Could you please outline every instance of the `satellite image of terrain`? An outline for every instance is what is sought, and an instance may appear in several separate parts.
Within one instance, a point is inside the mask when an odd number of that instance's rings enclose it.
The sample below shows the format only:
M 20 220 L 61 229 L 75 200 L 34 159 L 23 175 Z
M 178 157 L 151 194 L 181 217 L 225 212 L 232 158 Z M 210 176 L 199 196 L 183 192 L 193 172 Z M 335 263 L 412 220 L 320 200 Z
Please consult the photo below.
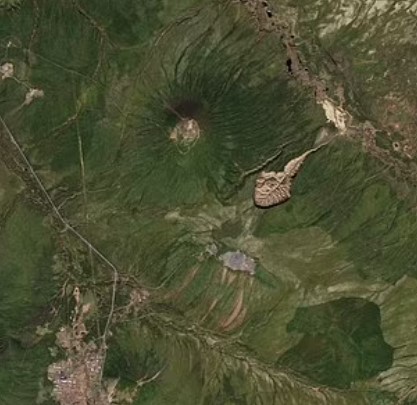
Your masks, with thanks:
M 0 0 L 0 405 L 417 405 L 417 0 Z

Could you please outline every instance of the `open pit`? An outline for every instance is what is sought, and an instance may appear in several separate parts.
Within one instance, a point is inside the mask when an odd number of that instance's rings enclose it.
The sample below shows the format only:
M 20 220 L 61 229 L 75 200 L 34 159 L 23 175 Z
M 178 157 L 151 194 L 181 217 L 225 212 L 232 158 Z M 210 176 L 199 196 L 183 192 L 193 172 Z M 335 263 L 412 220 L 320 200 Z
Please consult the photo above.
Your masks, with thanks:
M 200 127 L 198 123 L 195 119 L 191 118 L 186 118 L 180 120 L 175 126 L 171 132 L 170 131 L 169 139 L 178 146 L 179 151 L 184 152 L 188 152 L 196 143 L 200 137 L 201 133 Z

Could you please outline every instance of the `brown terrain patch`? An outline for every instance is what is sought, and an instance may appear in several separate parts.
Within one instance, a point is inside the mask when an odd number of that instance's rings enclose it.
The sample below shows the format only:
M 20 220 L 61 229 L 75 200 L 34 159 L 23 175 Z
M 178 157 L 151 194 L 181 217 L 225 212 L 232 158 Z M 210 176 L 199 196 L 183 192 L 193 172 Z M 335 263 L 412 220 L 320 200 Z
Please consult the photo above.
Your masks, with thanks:
M 220 328 L 225 329 L 231 326 L 234 321 L 236 320 L 243 310 L 245 308 L 243 307 L 244 301 L 244 290 L 242 287 L 239 291 L 237 298 L 236 298 L 234 307 L 232 311 L 228 317 L 220 323 Z
M 227 276 L 227 280 L 226 285 L 229 286 L 238 278 L 238 273 L 231 271 L 230 271 L 226 269 L 228 274 Z
M 195 119 L 189 118 L 181 119 L 170 133 L 169 138 L 173 143 L 177 145 L 179 151 L 183 153 L 187 153 L 196 143 L 200 137 L 201 132 L 200 127 L 198 123 Z
M 309 150 L 288 162 L 282 172 L 261 172 L 256 181 L 255 189 L 253 198 L 256 206 L 264 208 L 268 208 L 285 202 L 291 198 L 291 189 L 293 181 L 307 157 L 312 153 L 316 151 L 324 145 Z
M 234 320 L 226 327 L 224 327 L 224 331 L 227 332 L 229 332 L 241 326 L 244 322 L 246 318 L 247 311 L 247 307 L 244 307 L 242 310 Z
M 219 298 L 214 298 L 207 311 L 204 315 L 200 320 L 200 323 L 203 323 L 214 309 L 215 309 L 219 301 Z
M 197 264 L 197 266 L 193 267 L 185 277 L 180 287 L 176 290 L 167 294 L 164 298 L 167 299 L 177 299 L 181 294 L 189 285 L 194 279 L 197 274 L 200 268 Z

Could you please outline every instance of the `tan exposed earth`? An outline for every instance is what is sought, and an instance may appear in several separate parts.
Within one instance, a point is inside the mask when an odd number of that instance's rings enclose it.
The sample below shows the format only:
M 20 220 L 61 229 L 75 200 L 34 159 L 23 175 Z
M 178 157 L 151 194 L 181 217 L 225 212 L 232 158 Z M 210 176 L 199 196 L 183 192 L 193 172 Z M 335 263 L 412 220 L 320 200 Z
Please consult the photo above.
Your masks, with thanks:
M 44 96 L 44 91 L 40 89 L 32 88 L 30 89 L 29 89 L 25 96 L 25 98 L 24 105 L 28 105 L 32 103 L 35 99 L 43 98 Z
M 5 80 L 5 79 L 13 77 L 14 73 L 14 68 L 13 64 L 9 63 L 5 63 L 0 66 L 0 70 L 1 80 Z
M 322 144 L 321 146 L 311 149 L 296 158 L 289 161 L 281 172 L 268 172 L 262 171 L 257 178 L 253 197 L 255 203 L 258 207 L 267 208 L 280 204 L 291 198 L 291 189 L 293 180 L 298 173 L 302 165 L 308 156 L 323 146 Z
M 188 152 L 196 143 L 200 137 L 201 132 L 200 127 L 198 123 L 195 119 L 190 118 L 186 118 L 180 120 L 171 132 L 168 138 L 177 145 L 179 150 L 184 153 Z

